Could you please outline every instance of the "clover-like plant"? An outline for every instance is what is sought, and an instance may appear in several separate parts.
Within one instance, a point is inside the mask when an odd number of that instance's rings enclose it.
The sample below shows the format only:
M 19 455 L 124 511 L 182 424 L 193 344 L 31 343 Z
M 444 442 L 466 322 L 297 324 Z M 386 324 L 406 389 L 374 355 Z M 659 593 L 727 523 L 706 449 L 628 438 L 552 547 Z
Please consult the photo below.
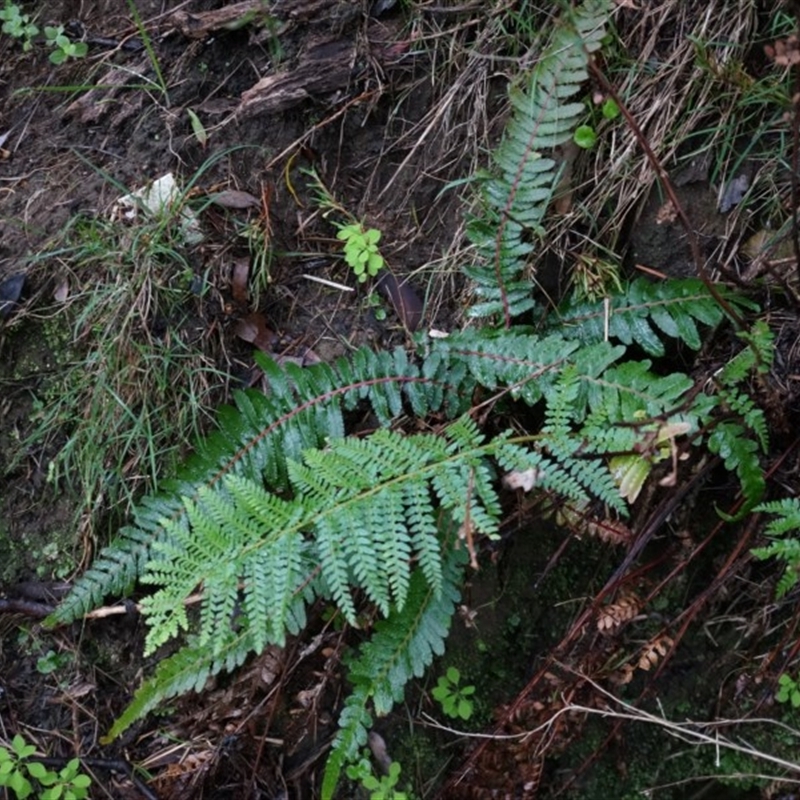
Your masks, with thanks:
M 795 708 L 800 707 L 800 686 L 787 672 L 780 675 L 778 683 L 779 685 L 776 695 L 776 700 L 781 703 L 791 702 L 791 705 Z
M 62 64 L 71 58 L 81 58 L 85 57 L 88 51 L 88 45 L 84 42 L 73 42 L 64 32 L 64 26 L 47 26 L 44 30 L 48 45 L 53 48 L 49 58 L 50 62 L 56 65 Z
M 7 0 L 4 7 L 0 11 L 0 20 L 3 24 L 1 29 L 3 33 L 18 39 L 22 42 L 23 51 L 27 52 L 31 50 L 33 37 L 37 36 L 39 32 L 39 28 L 32 22 L 29 14 L 24 14 L 18 5 Z
M 0 747 L 0 787 L 6 787 L 20 800 L 24 800 L 34 793 L 34 785 L 30 779 L 36 781 L 42 789 L 37 796 L 42 800 L 82 800 L 87 797 L 91 779 L 81 772 L 81 764 L 79 759 L 75 758 L 71 760 L 59 771 L 52 770 L 39 761 L 31 760 L 36 748 L 26 742 L 23 736 L 16 734 L 11 743 L 11 748 Z
M 374 775 L 367 751 L 365 751 L 360 760 L 349 767 L 346 772 L 349 778 L 359 781 L 362 787 L 370 792 L 370 800 L 408 800 L 409 796 L 406 792 L 395 789 L 400 779 L 401 765 L 397 762 L 391 762 L 388 773 L 378 778 Z
M 361 283 L 365 282 L 367 278 L 376 276 L 383 267 L 385 262 L 378 249 L 378 243 L 381 237 L 381 232 L 373 228 L 365 229 L 361 223 L 355 222 L 340 227 L 336 238 L 344 242 L 344 256 L 347 263 L 353 270 Z
M 466 721 L 471 718 L 474 708 L 474 703 L 471 697 L 476 692 L 476 687 L 471 685 L 467 686 L 460 686 L 461 677 L 460 672 L 456 667 L 451 666 L 447 669 L 446 674 L 440 677 L 436 686 L 432 691 L 432 695 L 440 704 L 444 713 L 451 718 L 460 718 Z

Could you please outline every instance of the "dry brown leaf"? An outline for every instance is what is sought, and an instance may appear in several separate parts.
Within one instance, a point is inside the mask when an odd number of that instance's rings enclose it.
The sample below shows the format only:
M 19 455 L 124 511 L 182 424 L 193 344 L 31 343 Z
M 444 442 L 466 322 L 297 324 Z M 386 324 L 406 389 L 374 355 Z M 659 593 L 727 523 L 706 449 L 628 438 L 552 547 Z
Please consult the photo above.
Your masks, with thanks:
M 267 353 L 272 353 L 277 339 L 276 335 L 267 325 L 266 320 L 261 313 L 254 312 L 242 318 L 237 324 L 235 331 L 237 336 L 247 342 L 251 343 L 260 350 Z
M 597 627 L 600 632 L 610 632 L 625 622 L 631 620 L 638 614 L 640 607 L 640 601 L 633 595 L 628 595 L 615 603 L 609 604 L 601 610 L 597 623 Z
M 650 642 L 643 648 L 637 665 L 640 670 L 649 671 L 651 667 L 656 666 L 659 661 L 673 647 L 673 640 L 667 636 L 661 636 Z
M 658 210 L 656 214 L 655 221 L 656 225 L 669 224 L 674 223 L 677 218 L 677 211 L 673 204 L 670 200 L 667 200 Z
M 784 40 L 779 40 L 775 41 L 774 45 L 766 45 L 764 48 L 765 54 L 779 66 L 788 66 L 800 64 L 800 41 L 795 34 L 789 36 Z
M 249 277 L 250 265 L 248 258 L 238 258 L 233 262 L 231 280 L 231 290 L 234 301 L 243 309 L 246 309 L 249 303 L 248 281 Z
M 606 542 L 614 545 L 629 543 L 633 537 L 633 533 L 629 527 L 619 520 L 604 519 L 602 520 L 587 520 L 586 524 L 584 528 L 585 532 Z
M 236 209 L 258 208 L 261 205 L 260 200 L 248 192 L 239 190 L 224 190 L 211 196 L 211 201 L 217 205 L 227 208 Z
M 53 298 L 56 302 L 61 303 L 65 302 L 69 295 L 69 284 L 68 279 L 65 277 L 60 280 L 55 289 L 53 294 Z
M 405 281 L 399 281 L 391 272 L 385 272 L 378 278 L 377 285 L 378 289 L 390 300 L 398 316 L 409 331 L 414 332 L 419 328 L 423 317 L 423 304 L 414 289 Z

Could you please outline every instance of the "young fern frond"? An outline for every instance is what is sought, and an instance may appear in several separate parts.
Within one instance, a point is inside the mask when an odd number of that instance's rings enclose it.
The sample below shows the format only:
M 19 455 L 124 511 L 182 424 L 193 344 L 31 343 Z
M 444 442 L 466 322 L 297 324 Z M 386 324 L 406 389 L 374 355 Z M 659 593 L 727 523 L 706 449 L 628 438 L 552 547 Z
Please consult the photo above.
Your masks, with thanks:
M 543 235 L 542 222 L 558 178 L 558 166 L 553 159 L 541 154 L 567 141 L 585 112 L 585 105 L 576 99 L 588 77 L 587 62 L 590 54 L 599 49 L 610 9 L 609 0 L 586 0 L 578 8 L 565 10 L 550 42 L 544 49 L 531 72 L 510 94 L 513 111 L 500 146 L 494 154 L 494 170 L 484 183 L 480 218 L 472 221 L 468 233 L 478 252 L 478 263 L 464 269 L 473 282 L 477 301 L 468 312 L 475 317 L 500 317 L 507 328 L 513 319 L 533 307 L 532 282 L 525 274 L 528 259 L 534 248 L 532 240 Z

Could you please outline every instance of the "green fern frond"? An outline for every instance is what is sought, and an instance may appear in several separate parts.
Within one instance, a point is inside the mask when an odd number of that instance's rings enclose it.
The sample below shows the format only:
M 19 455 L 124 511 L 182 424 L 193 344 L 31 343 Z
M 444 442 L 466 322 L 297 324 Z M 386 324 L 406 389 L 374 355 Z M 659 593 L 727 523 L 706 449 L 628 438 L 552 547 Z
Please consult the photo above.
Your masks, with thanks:
M 755 507 L 753 511 L 777 515 L 774 519 L 770 520 L 765 530 L 766 535 L 779 536 L 792 531 L 800 531 L 800 502 L 797 498 L 793 497 L 762 503 Z
M 576 8 L 565 10 L 552 38 L 522 86 L 513 87 L 510 94 L 513 111 L 500 146 L 494 154 L 494 173 L 484 182 L 481 215 L 469 225 L 469 234 L 478 251 L 479 262 L 464 271 L 472 280 L 477 301 L 468 312 L 475 317 L 501 316 L 507 328 L 513 319 L 533 307 L 532 282 L 525 274 L 528 258 L 534 247 L 531 239 L 543 235 L 542 222 L 558 178 L 557 162 L 541 154 L 568 140 L 585 112 L 584 103 L 575 100 L 587 78 L 587 59 L 600 47 L 610 9 L 608 0 L 587 0 Z
M 556 324 L 563 336 L 585 342 L 604 341 L 609 338 L 627 345 L 636 343 L 650 355 L 663 357 L 665 350 L 660 334 L 680 340 L 694 349 L 699 349 L 701 344 L 697 323 L 712 327 L 718 325 L 724 317 L 723 311 L 700 279 L 689 278 L 655 282 L 639 277 L 621 291 L 611 294 L 606 301 L 596 302 L 582 301 L 568 301 L 560 307 L 558 316 L 548 321 L 548 325 Z M 718 284 L 717 290 L 733 307 L 752 310 L 755 305 Z
M 156 709 L 166 700 L 194 691 L 201 692 L 208 678 L 223 671 L 230 671 L 242 665 L 254 647 L 248 633 L 235 634 L 231 631 L 226 642 L 213 654 L 193 638 L 174 655 L 160 661 L 153 676 L 145 680 L 136 693 L 134 699 L 115 722 L 101 742 L 106 745 L 116 739 L 136 721 Z
M 466 408 L 474 383 L 464 370 L 461 381 L 442 359 L 431 359 L 422 366 L 411 362 L 404 351 L 374 353 L 365 348 L 331 366 L 320 364 L 302 370 L 290 364 L 283 369 L 261 354 L 255 356 L 270 383 L 270 395 L 252 391 L 236 393 L 236 408 L 222 407 L 218 414 L 219 429 L 198 444 L 196 453 L 187 461 L 175 480 L 165 484 L 163 494 L 143 499 L 133 515 L 132 524 L 121 529 L 116 539 L 98 555 L 91 569 L 84 574 L 47 622 L 52 625 L 70 623 L 98 605 L 106 595 L 123 595 L 129 591 L 149 560 L 155 543 L 167 539 L 178 527 L 187 528 L 187 507 L 182 498 L 197 499 L 204 488 L 215 490 L 226 476 L 233 474 L 265 482 L 278 490 L 287 486 L 287 461 L 300 459 L 303 452 L 345 435 L 344 412 L 367 402 L 384 425 L 401 412 L 404 400 L 421 416 L 446 409 L 455 416 Z
M 734 388 L 720 393 L 720 400 L 728 410 L 740 417 L 745 426 L 754 433 L 762 451 L 767 453 L 769 441 L 768 425 L 764 412 L 749 395 L 738 389 Z
M 513 400 L 519 398 L 530 405 L 536 404 L 551 391 L 562 370 L 572 363 L 581 374 L 595 377 L 624 354 L 624 348 L 602 342 L 582 348 L 579 342 L 572 341 L 558 334 L 540 337 L 527 328 L 516 327 L 509 330 L 489 333 L 481 330 L 467 330 L 436 342 L 431 354 L 454 367 L 461 361 L 477 385 L 492 390 L 508 389 Z
M 762 499 L 766 486 L 765 478 L 758 455 L 759 444 L 748 436 L 748 430 L 738 423 L 722 421 L 716 425 L 708 439 L 708 447 L 711 452 L 720 455 L 727 470 L 736 474 L 739 479 L 745 502 L 740 516 L 753 508 Z
M 731 387 L 741 383 L 754 372 L 764 374 L 768 372 L 772 364 L 774 355 L 774 334 L 764 320 L 757 320 L 749 331 L 741 331 L 736 334 L 749 346 L 744 348 L 735 356 L 727 361 L 717 378 L 718 383 L 724 387 Z
M 677 372 L 664 376 L 659 376 L 651 370 L 651 361 L 627 361 L 606 370 L 601 377 L 589 382 L 589 405 L 593 411 L 602 411 L 608 422 L 629 424 L 662 416 L 672 408 L 677 407 L 693 386 L 693 382 L 687 375 Z
M 469 523 L 478 534 L 495 535 L 501 512 L 489 459 L 496 445 L 485 442 L 475 423 L 465 418 L 450 424 L 442 437 L 429 434 L 408 437 L 384 428 L 363 439 L 348 438 L 330 443 L 325 450 L 308 450 L 302 462 L 287 462 L 289 500 L 272 496 L 244 476 L 227 475 L 220 488 L 201 487 L 196 498 L 185 499 L 186 515 L 179 520 L 162 522 L 168 538 L 155 543 L 142 581 L 159 588 L 141 602 L 148 623 L 147 654 L 193 626 L 185 603 L 199 589 L 202 596 L 197 626 L 199 643 L 214 652 L 227 641 L 241 599 L 259 643 L 283 642 L 290 599 L 319 571 L 318 592 L 332 599 L 351 624 L 357 621 L 353 590 L 358 589 L 385 614 L 404 607 L 414 559 L 419 559 L 435 593 L 441 590 L 441 561 L 434 553 L 440 546 L 434 522 L 442 510 L 459 524 Z M 257 579 L 277 572 L 276 561 L 284 571 L 277 581 Z
M 372 721 L 371 704 L 377 716 L 384 716 L 403 697 L 405 686 L 413 677 L 421 677 L 436 655 L 442 654 L 456 604 L 460 597 L 459 589 L 466 559 L 466 551 L 450 548 L 443 564 L 443 578 L 439 594 L 433 591 L 425 575 L 419 569 L 411 576 L 407 602 L 402 610 L 394 609 L 386 619 L 377 623 L 372 637 L 362 645 L 357 656 L 349 661 L 349 678 L 354 687 L 339 718 L 339 729 L 326 765 L 322 788 L 322 798 L 333 798 L 342 768 L 352 760 L 366 743 Z
M 785 533 L 800 531 L 800 501 L 794 497 L 759 504 L 754 511 L 777 515 L 766 526 L 765 533 L 772 537 L 783 537 L 764 547 L 752 549 L 753 555 L 762 560 L 774 557 L 785 563 L 785 569 L 776 586 L 776 594 L 778 598 L 785 596 L 798 582 L 800 575 L 800 538 L 784 538 Z

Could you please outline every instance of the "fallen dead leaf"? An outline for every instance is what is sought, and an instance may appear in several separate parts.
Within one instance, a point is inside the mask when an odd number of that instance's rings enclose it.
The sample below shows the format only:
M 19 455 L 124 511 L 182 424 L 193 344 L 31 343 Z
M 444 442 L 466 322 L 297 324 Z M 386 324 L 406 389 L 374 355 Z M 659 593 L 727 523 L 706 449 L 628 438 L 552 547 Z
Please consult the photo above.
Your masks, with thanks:
M 248 192 L 240 190 L 225 190 L 211 195 L 211 201 L 217 205 L 227 208 L 236 209 L 258 208 L 261 205 L 260 200 Z
M 248 283 L 250 267 L 249 258 L 238 258 L 233 263 L 231 281 L 231 290 L 233 298 L 237 305 L 242 309 L 246 309 L 249 304 L 249 300 Z
M 62 278 L 57 285 L 54 291 L 53 296 L 54 300 L 59 303 L 65 302 L 69 295 L 69 283 L 66 278 Z
M 521 489 L 525 492 L 530 492 L 538 483 L 542 475 L 542 471 L 533 467 L 523 471 L 512 471 L 503 476 L 502 482 L 505 487 L 512 490 Z
M 242 318 L 238 323 L 235 330 L 236 335 L 243 340 L 252 344 L 260 350 L 266 353 L 273 353 L 277 340 L 277 336 L 267 325 L 266 320 L 263 315 L 257 312 L 253 312 Z

